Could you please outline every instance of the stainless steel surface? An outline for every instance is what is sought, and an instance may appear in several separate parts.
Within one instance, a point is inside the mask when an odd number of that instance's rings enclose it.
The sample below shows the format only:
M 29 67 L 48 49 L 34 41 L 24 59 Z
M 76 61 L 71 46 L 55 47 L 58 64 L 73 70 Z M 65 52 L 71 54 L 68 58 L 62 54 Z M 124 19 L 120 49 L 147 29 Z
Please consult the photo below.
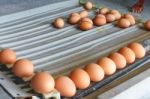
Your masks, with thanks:
M 95 62 L 98 57 L 106 56 L 110 52 L 112 52 L 129 43 L 134 41 L 141 42 L 147 39 L 150 39 L 150 33 L 141 28 L 139 23 L 126 29 L 122 29 L 115 26 L 115 22 L 107 24 L 103 26 L 99 27 L 95 27 L 88 31 L 80 31 L 76 25 L 72 25 L 66 24 L 64 28 L 60 29 L 55 29 L 51 24 L 54 18 L 58 17 L 62 17 L 66 20 L 68 14 L 72 12 L 80 12 L 83 8 L 78 5 L 78 0 L 70 0 L 72 1 L 67 1 L 57 4 L 49 5 L 39 8 L 30 10 L 30 11 L 21 12 L 14 14 L 0 17 L 1 20 L 0 25 L 0 47 L 5 48 L 11 48 L 15 50 L 18 58 L 27 58 L 31 60 L 35 66 L 35 70 L 38 71 L 44 70 L 49 72 L 55 76 L 62 74 L 67 75 L 72 69 L 77 67 L 81 67 L 91 62 Z M 28 83 L 22 83 L 24 82 L 16 83 L 11 83 L 12 79 L 14 82 L 19 79 L 15 77 L 8 71 L 1 72 L 1 76 L 6 77 L 6 82 L 0 82 L 9 92 L 12 96 L 16 97 L 21 96 L 29 96 L 35 92 L 29 91 L 32 93 L 25 93 L 31 89 Z M 93 12 L 90 12 L 89 17 L 93 17 Z

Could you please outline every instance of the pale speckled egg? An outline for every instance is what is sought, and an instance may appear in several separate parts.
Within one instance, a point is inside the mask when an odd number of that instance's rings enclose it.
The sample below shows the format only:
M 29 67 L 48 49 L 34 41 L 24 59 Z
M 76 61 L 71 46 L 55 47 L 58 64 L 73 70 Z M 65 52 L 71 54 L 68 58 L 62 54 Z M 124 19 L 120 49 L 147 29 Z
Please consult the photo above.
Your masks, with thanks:
M 85 70 L 78 68 L 74 69 L 70 74 L 70 77 L 73 81 L 75 84 L 76 88 L 80 89 L 84 89 L 88 87 L 89 87 L 90 83 L 90 78 L 88 74 Z
M 121 69 L 125 67 L 127 63 L 125 57 L 119 53 L 115 52 L 117 53 L 113 53 L 108 56 L 109 58 L 113 60 L 116 65 L 117 69 Z
M 11 49 L 8 48 L 6 49 L 1 50 L 0 55 L 0 63 L 5 64 L 13 64 L 16 60 L 16 55 L 15 51 L 14 51 Z
M 74 83 L 69 77 L 65 76 L 58 76 L 55 80 L 55 88 L 59 91 L 61 96 L 67 97 L 71 97 L 75 95 L 76 91 L 76 88 Z
M 91 63 L 87 65 L 84 67 L 84 69 L 89 75 L 91 81 L 96 82 L 101 81 L 104 77 L 104 70 L 98 65 L 94 63 Z
M 138 43 L 132 43 L 127 46 L 131 49 L 132 49 L 135 54 L 136 58 L 143 58 L 145 56 L 146 52 L 145 48 L 140 44 Z
M 124 47 L 120 49 L 119 52 L 121 54 L 124 56 L 128 64 L 130 64 L 134 62 L 135 60 L 135 54 L 131 49 L 127 47 Z
M 116 71 L 116 66 L 114 62 L 109 58 L 107 57 L 102 57 L 104 58 L 100 58 L 97 62 L 97 64 L 101 66 L 103 69 L 105 73 L 105 75 L 111 75 L 115 73 Z
M 31 81 L 31 86 L 36 92 L 41 93 L 45 93 L 45 94 L 49 93 L 53 90 L 54 90 L 55 83 L 54 79 L 49 73 L 45 72 L 40 72 L 35 75 L 33 77 Z

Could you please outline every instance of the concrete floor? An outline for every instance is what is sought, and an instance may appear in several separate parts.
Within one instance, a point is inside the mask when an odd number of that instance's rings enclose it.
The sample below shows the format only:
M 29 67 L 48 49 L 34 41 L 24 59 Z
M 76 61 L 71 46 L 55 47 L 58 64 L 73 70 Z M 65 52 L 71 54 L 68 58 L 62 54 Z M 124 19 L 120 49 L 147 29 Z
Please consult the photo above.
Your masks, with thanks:
M 0 16 L 6 15 L 8 14 L 22 11 L 34 8 L 41 6 L 42 6 L 56 2 L 60 1 L 62 0 L 0 0 Z M 119 9 L 122 12 L 128 12 L 127 7 L 127 6 L 131 6 L 136 1 L 130 0 L 124 0 L 123 4 L 122 5 L 122 0 L 96 0 L 93 2 L 100 3 L 104 4 L 104 5 L 115 9 Z M 86 97 L 86 99 L 88 98 L 89 99 L 95 99 L 98 94 L 102 93 L 110 88 L 111 88 L 128 79 L 129 78 L 128 76 L 124 78 L 123 78 L 118 81 L 116 81 L 111 84 L 107 86 L 104 86 L 103 90 L 99 90 L 96 92 Z M 138 15 L 140 17 L 145 18 L 143 19 L 147 19 L 149 18 L 150 20 L 150 14 L 149 9 L 150 11 L 150 6 L 148 6 L 150 3 L 148 0 L 146 0 L 145 9 L 143 13 Z M 10 96 L 6 94 L 0 86 L 0 99 L 12 99 L 9 97 Z M 135 73 L 130 74 L 130 77 L 133 77 L 134 76 L 140 72 L 144 71 L 145 69 L 149 67 L 150 64 L 146 64 L 148 65 L 142 67 L 144 68 L 136 71 L 135 72 Z M 130 2 L 131 1 L 133 2 Z

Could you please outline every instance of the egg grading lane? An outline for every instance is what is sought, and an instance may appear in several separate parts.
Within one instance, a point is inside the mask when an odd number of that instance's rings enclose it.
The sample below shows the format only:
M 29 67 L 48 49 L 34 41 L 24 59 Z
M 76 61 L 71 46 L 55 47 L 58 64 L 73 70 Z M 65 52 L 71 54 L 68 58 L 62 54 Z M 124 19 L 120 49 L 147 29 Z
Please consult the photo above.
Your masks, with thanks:
M 57 46 L 53 47 L 48 48 L 50 49 L 40 51 L 31 55 L 30 53 L 28 56 L 25 56 L 32 60 L 40 59 L 44 57 L 46 57 L 50 55 L 51 57 L 55 54 L 69 49 L 74 48 L 78 46 L 80 46 L 81 42 L 79 42 L 83 39 L 86 39 L 81 43 L 84 44 L 88 42 L 93 40 L 98 39 L 103 36 L 108 35 L 105 33 L 106 34 L 102 33 L 93 33 L 95 32 L 91 33 L 81 36 L 76 39 L 69 42 L 64 43 L 66 44 L 61 44 Z M 114 31 L 117 31 L 115 28 Z M 109 33 L 111 32 L 106 31 Z
M 95 62 L 95 60 L 101 56 L 110 52 L 113 50 L 115 50 L 119 48 L 117 47 L 123 46 L 125 44 L 135 41 L 143 39 L 148 39 L 146 38 L 150 39 L 150 37 L 148 33 L 144 32 L 139 33 L 138 35 L 136 34 L 134 33 L 136 32 L 138 31 L 136 31 L 134 32 L 132 32 L 136 35 L 132 35 L 131 38 L 130 37 L 129 39 L 127 35 L 126 37 L 128 38 L 125 38 L 124 39 L 123 35 L 121 40 L 119 43 L 117 39 L 113 39 L 113 41 L 115 41 L 119 44 L 113 44 L 113 45 L 108 42 L 110 41 L 106 41 L 105 43 L 95 46 L 95 49 L 93 46 L 93 49 L 92 47 L 87 50 L 85 50 L 81 52 L 75 53 L 71 55 L 66 56 L 60 59 L 52 61 L 43 68 L 42 64 L 41 67 L 41 69 L 42 67 L 44 71 L 45 70 L 53 74 L 58 75 L 56 74 L 60 75 L 60 73 L 65 73 L 65 74 L 72 70 L 74 68 L 78 67 L 82 67 L 86 64 L 90 62 Z M 37 70 L 40 70 L 40 68 L 37 68 Z M 140 33 L 145 33 L 144 35 Z M 132 39 L 135 37 L 136 37 L 136 39 Z M 108 45 L 105 47 L 103 46 Z M 128 42 L 125 41 L 128 40 Z M 97 47 L 99 48 L 96 48 Z M 92 51 L 91 50 L 92 48 Z
M 27 51 L 27 48 L 26 46 L 26 50 L 22 51 L 22 52 L 18 52 L 17 56 L 18 54 L 20 55 L 19 53 L 22 53 L 21 56 L 23 53 L 27 52 L 26 53 L 34 50 L 35 53 L 35 50 L 38 54 L 39 52 L 43 52 L 47 51 L 45 49 L 49 50 L 50 51 L 51 51 L 57 48 L 60 49 L 60 45 L 63 49 L 63 47 L 67 47 L 67 45 L 77 42 L 84 37 L 88 36 L 92 35 L 91 36 L 97 33 L 98 33 L 97 29 L 100 29 L 104 27 L 98 27 L 100 28 L 96 28 L 92 30 L 91 31 L 91 32 L 88 31 L 80 33 L 80 30 L 76 30 L 76 29 L 74 30 L 74 29 L 70 32 L 69 33 L 66 37 L 66 35 L 61 36 L 61 39 L 60 37 L 58 38 L 53 38 L 53 36 L 51 40 L 51 38 L 47 38 L 49 39 L 48 41 L 52 43 L 42 45 L 39 50 L 39 48 L 36 48 L 36 46 L 29 46 L 30 49 Z M 110 24 L 105 26 L 108 26 L 106 29 L 110 28 L 114 25 Z M 31 56 L 29 53 L 26 57 L 30 58 L 28 56 L 28 55 Z M 45 46 L 48 46 L 46 49 Z M 73 31 L 77 31 L 75 32 L 71 32 Z M 103 35 L 107 35 L 105 34 L 107 33 L 103 34 Z M 71 35 L 71 36 L 68 35 L 72 34 Z M 99 33 L 98 35 L 100 35 Z M 52 41 L 54 42 L 51 42 Z M 66 43 L 63 43 L 64 42 Z
M 31 23 L 24 26 L 18 27 L 12 30 L 12 29 L 4 31 L 0 31 L 1 32 L 0 35 L 1 36 L 12 33 L 26 30 L 27 29 L 34 28 L 42 25 L 46 22 L 47 23 L 49 23 L 49 21 L 57 17 L 62 17 L 60 16 L 68 15 L 68 13 L 81 11 L 83 8 L 81 7 L 77 7 L 79 8 L 70 9 L 72 10 L 63 11 L 60 13 L 55 14 L 44 17 L 41 18 L 36 20 L 30 21 L 28 22 Z
M 113 33 L 100 39 L 97 39 L 81 45 L 70 49 L 64 51 L 59 53 L 57 53 L 53 55 L 43 58 L 43 61 L 41 57 L 40 60 L 34 60 L 36 61 L 32 60 L 34 64 L 38 64 L 34 67 L 36 68 L 45 67 L 51 65 L 49 64 L 53 62 L 52 61 L 56 60 L 55 59 L 59 60 L 59 58 L 61 58 L 68 57 L 65 55 L 69 55 L 68 56 L 72 54 L 74 55 L 75 53 L 79 53 L 81 51 L 82 53 L 82 49 L 83 50 L 87 51 L 84 49 L 87 49 L 91 46 L 97 44 L 97 43 L 102 44 L 103 41 L 104 43 L 104 40 L 108 41 L 106 40 L 112 38 L 116 37 L 121 34 L 121 35 L 126 34 L 129 32 L 126 33 L 126 31 L 129 31 L 131 28 L 133 32 L 134 31 L 137 29 L 137 26 L 132 26 L 134 27 L 131 27 L 127 29 L 125 29 L 115 33 Z
M 73 7 L 77 7 L 75 6 L 79 5 L 77 0 L 74 0 L 70 1 L 66 1 L 60 2 L 56 4 L 56 3 L 42 7 L 37 8 L 26 11 L 13 14 L 11 14 L 11 18 L 13 18 L 13 20 L 10 20 L 6 22 L 2 23 L 0 23 L 0 29 L 3 28 L 18 24 L 25 22 L 30 21 L 37 18 L 42 17 L 52 12 L 55 12 L 56 10 L 59 11 L 57 10 Z M 6 17 L 8 18 L 6 19 L 10 18 L 9 15 L 7 16 L 3 16 Z

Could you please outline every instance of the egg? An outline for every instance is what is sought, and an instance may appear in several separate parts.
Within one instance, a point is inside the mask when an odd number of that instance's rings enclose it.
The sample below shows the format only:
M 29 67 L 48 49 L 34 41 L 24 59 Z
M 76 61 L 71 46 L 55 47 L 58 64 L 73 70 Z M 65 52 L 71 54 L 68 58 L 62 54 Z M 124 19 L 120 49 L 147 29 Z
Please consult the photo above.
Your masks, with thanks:
M 86 21 L 91 23 L 92 25 L 93 23 L 93 21 L 89 18 L 83 18 L 79 21 L 81 22 Z
M 94 25 L 99 26 L 106 24 L 106 18 L 102 17 L 99 16 L 101 15 L 97 16 L 93 19 Z
M 127 46 L 131 49 L 132 49 L 135 54 L 136 58 L 143 58 L 145 56 L 146 52 L 145 48 L 140 44 L 138 43 L 132 43 Z
M 81 18 L 84 18 L 88 16 L 88 12 L 85 10 L 81 11 L 80 14 Z
M 55 81 L 55 88 L 59 91 L 61 96 L 66 97 L 70 97 L 74 96 L 76 92 L 76 88 L 74 83 L 69 77 L 65 76 L 60 76 L 56 78 Z
M 53 24 L 54 24 L 54 27 L 59 28 L 63 28 L 64 26 L 64 20 L 62 18 L 59 18 L 55 19 L 55 20 Z
M 120 15 L 119 11 L 115 10 L 111 10 L 110 13 L 114 15 L 116 20 L 120 19 L 121 17 L 121 13 Z
M 85 3 L 84 8 L 87 10 L 91 10 L 93 6 L 93 4 L 89 1 Z
M 135 18 L 130 14 L 126 14 L 122 17 L 128 19 L 131 25 L 134 25 L 135 23 Z
M 144 24 L 144 28 L 147 30 L 150 30 L 150 20 L 147 20 Z
M 14 51 L 11 49 L 8 48 L 6 49 L 1 50 L 0 55 L 0 63 L 5 64 L 7 65 L 14 64 L 14 63 L 16 60 L 16 55 L 15 51 Z
M 107 14 L 109 11 L 109 9 L 104 7 L 105 8 L 101 8 L 99 11 L 100 14 Z
M 119 53 L 113 53 L 108 56 L 108 57 L 113 60 L 116 65 L 117 69 L 121 69 L 125 67 L 127 63 L 125 57 Z
M 127 47 L 124 47 L 120 49 L 119 52 L 121 54 L 125 57 L 127 63 L 130 64 L 134 62 L 135 60 L 135 54 L 131 49 Z
M 69 20 L 69 23 L 73 25 L 78 23 L 79 22 L 81 18 L 79 14 L 75 13 L 77 14 L 73 14 L 70 16 L 68 22 Z
M 90 78 L 88 74 L 85 70 L 78 68 L 74 69 L 70 74 L 70 77 L 73 81 L 75 84 L 76 88 L 80 89 L 84 89 L 88 87 L 90 84 Z
M 31 86 L 36 92 L 44 94 L 50 93 L 53 89 L 54 90 L 55 83 L 54 79 L 49 73 L 45 72 L 39 72 L 32 78 L 31 82 Z
M 74 12 L 72 13 L 71 13 L 69 17 L 76 15 L 79 16 L 79 13 Z
M 94 63 L 91 63 L 87 65 L 84 67 L 84 69 L 88 74 L 90 78 L 91 81 L 96 82 L 101 81 L 104 77 L 104 70 L 98 65 Z
M 94 17 L 98 17 L 105 18 L 106 19 L 105 15 L 101 14 L 98 14 Z
M 100 59 L 97 61 L 97 64 L 101 66 L 103 69 L 105 73 L 105 75 L 111 75 L 115 73 L 116 71 L 116 66 L 114 62 L 109 58 L 108 57 L 104 57 Z
M 31 61 L 30 61 L 26 59 L 20 59 L 16 61 L 13 66 L 12 71 L 15 75 L 22 78 L 25 77 L 29 77 L 33 75 L 34 71 L 34 67 Z
M 115 16 L 112 14 L 106 14 L 105 18 L 106 16 L 106 20 L 108 23 L 111 22 L 115 21 Z
M 117 25 L 118 27 L 123 28 L 128 28 L 130 25 L 130 23 L 128 19 L 122 18 L 119 20 L 118 19 Z
M 80 21 L 79 28 L 84 31 L 92 29 L 93 25 L 91 22 L 86 21 L 82 21 L 81 23 Z

